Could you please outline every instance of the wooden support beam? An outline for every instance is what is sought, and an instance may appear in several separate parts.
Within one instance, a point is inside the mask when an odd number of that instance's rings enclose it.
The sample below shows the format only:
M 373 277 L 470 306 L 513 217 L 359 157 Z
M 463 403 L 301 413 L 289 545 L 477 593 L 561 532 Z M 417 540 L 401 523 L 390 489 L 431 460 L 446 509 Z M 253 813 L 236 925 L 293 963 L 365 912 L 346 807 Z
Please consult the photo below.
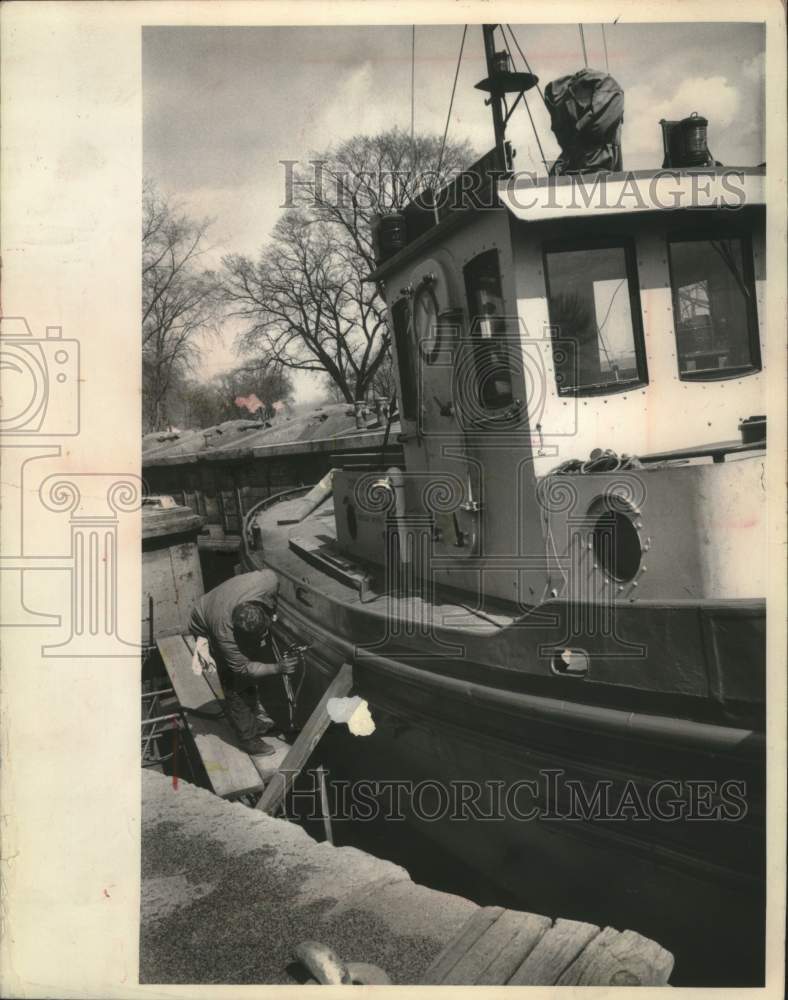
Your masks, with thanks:
M 330 724 L 327 708 L 328 701 L 332 698 L 344 697 L 350 694 L 353 684 L 352 665 L 344 663 L 327 689 L 276 772 L 267 785 L 256 807 L 273 816 L 282 805 L 286 794 Z

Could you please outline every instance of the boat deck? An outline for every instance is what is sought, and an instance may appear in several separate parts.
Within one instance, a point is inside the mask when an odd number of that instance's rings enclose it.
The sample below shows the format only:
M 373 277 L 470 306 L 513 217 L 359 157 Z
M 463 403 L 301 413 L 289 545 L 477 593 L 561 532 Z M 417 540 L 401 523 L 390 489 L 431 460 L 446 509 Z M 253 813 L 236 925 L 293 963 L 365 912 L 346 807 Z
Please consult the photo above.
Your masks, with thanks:
M 395 618 L 406 626 L 410 624 L 417 628 L 427 622 L 478 636 L 494 635 L 517 620 L 522 611 L 488 601 L 476 608 L 449 593 L 437 593 L 432 600 L 421 595 L 404 595 L 376 590 L 367 567 L 344 556 L 337 544 L 333 500 L 331 496 L 314 511 L 303 517 L 303 497 L 283 500 L 256 517 L 267 564 L 297 580 L 305 579 L 305 568 L 319 570 L 321 589 L 327 597 L 340 600 L 347 605 L 364 605 L 365 614 L 389 620 Z

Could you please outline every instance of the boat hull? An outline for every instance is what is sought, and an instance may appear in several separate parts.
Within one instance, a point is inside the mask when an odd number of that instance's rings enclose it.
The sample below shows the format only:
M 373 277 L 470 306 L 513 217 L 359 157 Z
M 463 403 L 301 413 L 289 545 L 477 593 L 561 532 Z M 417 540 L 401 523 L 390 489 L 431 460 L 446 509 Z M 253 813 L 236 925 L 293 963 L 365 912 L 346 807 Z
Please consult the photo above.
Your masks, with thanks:
M 631 711 L 481 683 L 462 675 L 466 664 L 449 657 L 418 662 L 413 656 L 361 647 L 338 626 L 337 616 L 326 618 L 284 599 L 279 604 L 279 627 L 310 644 L 299 708 L 302 720 L 315 705 L 342 661 L 354 664 L 354 691 L 367 699 L 377 729 L 371 737 L 348 737 L 333 777 L 356 783 L 335 808 L 338 821 L 401 820 L 476 872 L 494 900 L 506 897 L 531 910 L 632 929 L 653 937 L 676 954 L 681 981 L 705 985 L 756 985 L 763 980 L 763 952 L 742 953 L 738 944 L 745 929 L 751 941 L 762 941 L 765 915 L 764 741 L 756 732 L 733 725 Z M 363 790 L 361 806 L 354 799 L 356 787 Z

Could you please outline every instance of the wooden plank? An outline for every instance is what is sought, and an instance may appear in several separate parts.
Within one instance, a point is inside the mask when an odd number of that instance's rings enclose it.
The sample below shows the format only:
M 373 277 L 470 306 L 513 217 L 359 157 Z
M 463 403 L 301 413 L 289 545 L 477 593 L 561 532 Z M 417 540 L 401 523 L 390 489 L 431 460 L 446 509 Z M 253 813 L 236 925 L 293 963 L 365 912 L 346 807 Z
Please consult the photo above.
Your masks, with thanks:
M 619 932 L 609 926 L 595 937 L 578 957 L 559 978 L 556 985 L 666 986 L 674 963 L 673 955 L 654 941 L 630 930 Z
M 263 786 L 263 778 L 249 756 L 235 744 L 232 728 L 226 719 L 218 714 L 221 707 L 204 676 L 195 674 L 191 669 L 192 653 L 181 635 L 159 639 L 157 644 L 169 677 L 182 708 L 212 789 L 219 796 L 228 798 L 260 790 Z M 201 713 L 216 713 L 216 719 L 193 714 L 195 710 Z M 212 682 L 218 694 L 221 690 L 216 674 Z
M 498 979 L 498 969 L 513 971 L 553 922 L 549 918 L 538 915 L 509 910 L 504 910 L 499 917 L 466 952 L 442 980 L 443 984 L 462 985 L 473 985 L 481 982 L 500 985 L 506 982 L 506 978 Z M 514 952 L 514 959 L 503 957 Z
M 327 712 L 327 703 L 331 698 L 347 696 L 351 691 L 353 683 L 352 665 L 344 663 L 332 681 L 282 762 L 280 770 L 270 780 L 256 808 L 273 815 L 281 805 L 288 790 L 297 774 L 301 771 L 318 742 L 330 724 L 330 719 Z
M 521 964 L 513 969 L 509 979 L 503 981 L 510 985 L 553 985 L 562 974 L 580 954 L 589 942 L 601 932 L 598 926 L 559 918 L 545 934 Z
M 279 769 L 290 748 L 290 744 L 275 736 L 266 735 L 265 739 L 274 749 L 274 753 L 266 757 L 254 757 L 250 755 L 250 759 L 263 781 L 267 783 Z M 224 693 L 218 673 L 214 669 L 206 679 L 206 674 L 202 675 L 217 698 L 224 699 Z M 195 638 L 191 635 L 184 635 L 184 640 L 191 653 L 193 654 L 196 642 Z M 228 722 L 228 735 L 232 744 L 237 745 L 235 734 L 232 725 Z
M 551 928 L 552 920 L 544 915 L 507 911 L 496 923 L 491 930 L 496 931 L 505 927 L 507 922 L 514 932 L 491 962 L 478 974 L 473 982 L 477 985 L 504 985 Z
M 466 953 L 499 918 L 505 911 L 500 907 L 480 907 L 471 916 L 458 934 L 444 949 L 436 958 L 426 971 L 422 982 L 426 985 L 438 985 L 444 982 L 457 963 Z
M 194 709 L 218 712 L 219 707 L 204 677 L 193 672 L 191 667 L 192 653 L 181 634 L 159 639 L 157 644 L 170 680 L 182 707 L 187 710 Z M 206 702 L 214 703 L 214 707 L 206 706 Z

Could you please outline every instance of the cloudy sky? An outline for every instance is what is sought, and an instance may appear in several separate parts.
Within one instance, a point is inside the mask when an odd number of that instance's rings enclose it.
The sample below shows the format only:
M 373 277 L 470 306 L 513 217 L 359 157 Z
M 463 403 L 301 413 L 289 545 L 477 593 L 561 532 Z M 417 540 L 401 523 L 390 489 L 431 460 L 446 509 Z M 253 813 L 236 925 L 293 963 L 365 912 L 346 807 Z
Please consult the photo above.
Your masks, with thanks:
M 166 192 L 180 199 L 194 214 L 215 218 L 211 232 L 215 259 L 227 252 L 256 253 L 277 219 L 283 196 L 283 159 L 307 159 L 309 153 L 359 133 L 410 126 L 411 32 L 410 26 L 317 28 L 255 27 L 156 27 L 143 30 L 144 171 Z M 714 157 L 726 164 L 753 165 L 763 161 L 763 25 L 738 23 L 619 24 L 605 26 L 610 72 L 625 89 L 624 166 L 628 169 L 658 167 L 663 159 L 659 118 L 681 118 L 696 110 L 710 119 L 709 144 Z M 416 130 L 443 133 L 463 26 L 416 27 L 415 120 Z M 468 28 L 449 135 L 468 139 L 481 153 L 492 146 L 492 120 L 473 84 L 486 75 L 480 26 Z M 543 85 L 584 65 L 577 25 L 557 25 L 513 25 L 515 35 Z M 543 170 L 527 115 L 518 108 L 507 132 L 518 152 L 515 166 L 522 170 Z M 544 108 L 534 90 L 529 101 L 547 159 L 558 155 Z M 605 69 L 602 30 L 596 23 L 583 26 L 590 66 Z M 205 359 L 205 375 L 232 364 L 228 342 Z M 314 394 L 314 383 L 299 379 L 299 396 Z

